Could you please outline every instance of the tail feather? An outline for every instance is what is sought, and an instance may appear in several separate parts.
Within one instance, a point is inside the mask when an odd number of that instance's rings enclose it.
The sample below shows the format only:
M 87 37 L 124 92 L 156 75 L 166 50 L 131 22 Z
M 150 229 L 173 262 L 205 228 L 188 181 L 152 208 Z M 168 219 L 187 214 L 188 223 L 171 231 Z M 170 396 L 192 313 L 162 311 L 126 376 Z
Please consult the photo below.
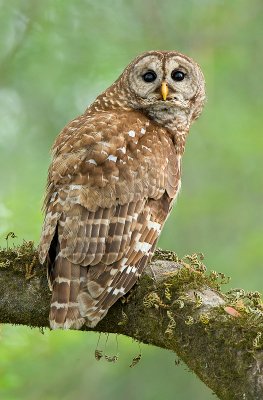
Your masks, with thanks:
M 64 263 L 62 257 L 58 256 L 55 261 L 54 267 L 53 267 L 50 278 L 52 287 L 52 295 L 50 313 L 49 315 L 50 325 L 52 329 L 63 328 L 65 317 L 67 313 L 68 308 L 70 291 L 70 287 L 71 269 L 69 263 Z
M 85 320 L 80 316 L 78 302 L 77 298 L 79 293 L 80 287 L 82 285 L 80 277 L 86 275 L 86 268 L 71 263 L 70 261 L 58 254 L 50 276 L 52 287 L 52 297 L 49 317 L 50 323 L 50 327 L 53 329 L 79 329 L 84 324 Z
M 81 281 L 80 283 L 81 271 L 84 270 L 85 276 L 87 273 L 87 269 L 75 264 L 71 264 L 71 273 L 70 290 L 69 305 L 67 313 L 65 319 L 64 328 L 78 329 L 85 323 L 85 319 L 81 317 L 79 310 L 79 304 L 77 299 L 80 289 Z
M 157 243 L 157 239 L 151 231 L 145 236 L 144 240 L 150 240 L 153 242 L 151 251 L 146 255 L 142 256 L 137 260 L 137 253 L 131 252 L 129 261 L 136 269 L 136 273 L 132 274 L 126 272 L 120 275 L 116 274 L 116 278 L 112 290 L 104 290 L 101 295 L 96 296 L 89 290 L 89 285 L 87 285 L 78 297 L 79 305 L 81 314 L 85 317 L 85 324 L 90 327 L 95 327 L 100 320 L 106 315 L 110 307 L 115 303 L 117 299 L 121 297 L 129 291 L 134 285 L 143 271 L 146 265 L 150 260 L 151 258 Z M 114 279 L 111 273 L 113 269 L 113 265 L 109 265 L 102 274 L 98 278 L 91 273 L 92 269 L 88 270 L 88 278 L 92 279 L 97 278 L 103 286 L 109 286 Z M 114 288 L 120 288 L 114 296 Z M 109 280 L 110 276 L 106 279 L 107 272 L 113 279 Z M 118 263 L 121 267 L 122 260 Z M 115 264 L 115 268 L 119 265 Z M 120 290 L 122 287 L 124 291 Z

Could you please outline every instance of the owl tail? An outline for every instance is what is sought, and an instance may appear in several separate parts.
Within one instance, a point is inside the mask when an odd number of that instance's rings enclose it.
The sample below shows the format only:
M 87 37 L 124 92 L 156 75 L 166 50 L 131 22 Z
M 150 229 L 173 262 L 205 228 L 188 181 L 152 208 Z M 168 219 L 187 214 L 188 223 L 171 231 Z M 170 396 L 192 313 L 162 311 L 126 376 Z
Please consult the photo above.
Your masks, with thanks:
M 52 288 L 52 297 L 49 317 L 50 323 L 50 327 L 53 329 L 79 329 L 84 324 L 85 320 L 81 316 L 79 312 L 79 305 L 77 299 L 79 292 L 86 281 L 87 277 L 87 270 L 86 268 L 72 263 L 58 254 L 56 258 L 54 266 L 50 274 L 50 280 Z

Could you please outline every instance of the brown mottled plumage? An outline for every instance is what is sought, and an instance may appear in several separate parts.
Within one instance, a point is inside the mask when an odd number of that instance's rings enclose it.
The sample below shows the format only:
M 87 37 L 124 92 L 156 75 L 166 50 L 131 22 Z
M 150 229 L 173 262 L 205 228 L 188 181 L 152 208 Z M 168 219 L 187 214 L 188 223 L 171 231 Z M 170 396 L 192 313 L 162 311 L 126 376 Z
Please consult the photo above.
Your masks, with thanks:
M 133 61 L 114 84 L 98 97 L 85 113 L 72 121 L 62 130 L 53 147 L 53 159 L 49 171 L 45 207 L 46 214 L 39 249 L 39 256 L 42 264 L 47 260 L 49 281 L 52 292 L 50 322 L 51 328 L 79 328 L 85 323 L 92 328 L 103 318 L 111 306 L 135 284 L 152 255 L 162 228 L 180 188 L 181 159 L 190 125 L 201 113 L 205 97 L 205 87 L 202 73 L 198 65 L 188 57 L 176 52 L 153 51 L 142 54 Z

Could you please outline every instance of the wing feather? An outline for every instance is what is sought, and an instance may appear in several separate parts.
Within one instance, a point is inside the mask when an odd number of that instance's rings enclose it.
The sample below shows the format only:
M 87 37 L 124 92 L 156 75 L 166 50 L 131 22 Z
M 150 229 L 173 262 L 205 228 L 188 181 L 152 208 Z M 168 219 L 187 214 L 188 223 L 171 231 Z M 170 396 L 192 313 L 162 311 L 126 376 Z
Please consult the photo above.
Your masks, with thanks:
M 165 212 L 160 212 L 162 205 L 165 201 L 161 199 L 156 202 L 154 209 L 150 206 L 152 201 L 151 199 L 150 204 L 144 206 L 137 218 L 137 222 L 132 233 L 132 237 L 124 257 L 115 263 L 108 265 L 101 263 L 88 269 L 87 278 L 87 287 L 79 295 L 78 300 L 80 304 L 81 315 L 87 317 L 89 326 L 95 326 L 100 319 L 107 313 L 107 311 L 116 300 L 126 294 L 135 283 L 140 275 L 145 266 L 152 256 L 163 224 L 167 215 Z M 156 215 L 152 212 L 158 210 Z
M 134 284 L 152 255 L 165 220 L 170 211 L 172 199 L 178 191 L 178 177 L 180 173 L 179 159 L 176 154 L 173 142 L 167 131 L 153 125 L 148 129 L 149 123 L 147 118 L 140 113 L 133 112 L 129 121 L 132 131 L 127 130 L 127 114 L 111 114 L 111 123 L 108 113 L 94 117 L 85 115 L 70 123 L 58 138 L 53 149 L 54 159 L 49 171 L 49 180 L 45 202 L 46 214 L 39 250 L 41 263 L 45 260 L 56 231 L 58 236 L 57 255 L 55 260 L 51 260 L 55 265 L 50 274 L 53 292 L 62 288 L 63 284 L 57 281 L 57 277 L 61 276 L 61 280 L 71 280 L 72 284 L 61 294 L 55 293 L 51 301 L 56 304 L 61 301 L 69 302 L 66 308 L 57 307 L 58 317 L 55 317 L 55 306 L 51 307 L 51 319 L 56 327 L 63 323 L 65 327 L 79 327 L 85 317 L 89 326 L 94 326 L 104 316 L 111 305 L 128 291 Z

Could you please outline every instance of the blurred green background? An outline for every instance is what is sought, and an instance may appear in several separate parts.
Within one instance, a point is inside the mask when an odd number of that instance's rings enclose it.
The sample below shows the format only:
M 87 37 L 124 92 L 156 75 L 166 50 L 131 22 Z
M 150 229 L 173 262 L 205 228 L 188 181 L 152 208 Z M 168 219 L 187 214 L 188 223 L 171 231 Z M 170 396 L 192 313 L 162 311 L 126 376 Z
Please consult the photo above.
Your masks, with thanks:
M 49 149 L 55 137 L 66 123 L 85 109 L 101 91 L 108 87 L 118 76 L 126 65 L 140 52 L 153 49 L 176 49 L 193 57 L 202 66 L 207 82 L 208 102 L 200 120 L 192 127 L 183 164 L 183 188 L 174 211 L 167 223 L 159 243 L 160 247 L 173 249 L 181 256 L 187 253 L 203 251 L 208 268 L 221 271 L 232 277 L 229 287 L 243 287 L 248 290 L 262 290 L 262 238 L 262 148 L 263 34 L 262 30 L 263 4 L 261 0 L 187 0 L 145 0 L 123 0 L 101 1 L 77 0 L 70 2 L 59 0 L 0 0 L 0 244 L 6 246 L 4 238 L 9 231 L 14 231 L 18 237 L 14 242 L 21 243 L 23 239 L 38 241 L 42 221 L 41 206 L 48 166 L 50 161 Z M 215 398 L 210 390 L 183 366 L 174 366 L 175 355 L 153 347 L 142 345 L 143 359 L 133 370 L 129 368 L 132 358 L 139 353 L 138 344 L 127 338 L 119 338 L 120 361 L 113 365 L 104 361 L 96 362 L 93 356 L 99 334 L 84 334 L 80 332 L 41 332 L 24 327 L 2 326 L 0 344 L 0 398 L 8 400 L 110 399 L 123 400 L 187 399 L 206 400 Z M 110 336 L 105 352 L 113 355 L 116 351 L 115 336 Z M 104 347 L 105 337 L 101 337 L 100 347 Z

